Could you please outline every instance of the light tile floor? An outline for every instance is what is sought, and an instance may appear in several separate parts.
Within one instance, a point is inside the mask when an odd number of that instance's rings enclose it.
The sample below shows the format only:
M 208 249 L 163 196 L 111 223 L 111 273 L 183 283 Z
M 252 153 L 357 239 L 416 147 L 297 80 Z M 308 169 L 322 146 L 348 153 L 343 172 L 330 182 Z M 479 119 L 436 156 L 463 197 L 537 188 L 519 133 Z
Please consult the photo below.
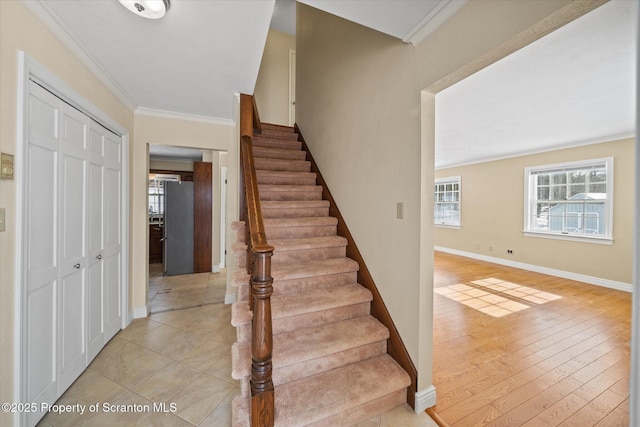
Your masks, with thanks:
M 231 346 L 235 339 L 235 329 L 230 325 L 231 305 L 224 305 L 225 272 L 218 273 L 167 277 L 151 271 L 149 293 L 153 313 L 146 318 L 135 320 L 110 341 L 86 370 L 55 404 L 62 405 L 86 405 L 83 415 L 77 409 L 64 413 L 48 413 L 38 425 L 43 427 L 52 426 L 209 426 L 222 427 L 231 425 L 231 401 L 239 391 L 239 383 L 231 378 Z M 437 427 L 426 413 L 417 415 L 406 405 L 359 423 L 357 427 Z

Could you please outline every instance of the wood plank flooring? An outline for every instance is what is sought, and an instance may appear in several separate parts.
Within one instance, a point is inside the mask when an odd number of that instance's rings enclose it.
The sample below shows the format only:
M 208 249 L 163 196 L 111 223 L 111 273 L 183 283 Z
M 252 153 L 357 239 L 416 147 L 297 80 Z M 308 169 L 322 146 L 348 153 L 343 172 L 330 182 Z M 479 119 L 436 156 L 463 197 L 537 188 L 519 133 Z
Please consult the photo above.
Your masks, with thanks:
M 484 290 L 470 282 L 482 279 L 495 278 L 563 297 L 540 305 L 496 291 L 489 292 L 525 304 L 530 308 L 499 317 L 493 317 L 435 292 L 434 299 L 434 349 L 433 380 L 437 393 L 437 412 L 451 427 L 492 426 L 516 427 L 575 426 L 628 426 L 628 384 L 630 368 L 631 294 L 574 281 L 484 262 L 440 252 L 435 252 L 435 288 L 461 284 Z

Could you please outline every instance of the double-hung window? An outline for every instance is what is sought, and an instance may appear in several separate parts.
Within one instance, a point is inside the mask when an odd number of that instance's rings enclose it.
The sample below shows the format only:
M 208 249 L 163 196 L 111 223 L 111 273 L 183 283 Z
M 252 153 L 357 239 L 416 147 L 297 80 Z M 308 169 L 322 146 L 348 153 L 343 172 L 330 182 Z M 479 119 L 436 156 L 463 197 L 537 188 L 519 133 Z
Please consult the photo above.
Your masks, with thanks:
M 526 235 L 541 237 L 550 237 L 574 240 L 589 240 L 601 243 L 611 243 L 612 237 L 613 191 L 613 157 L 583 161 L 525 168 L 525 209 L 524 230 Z
M 435 180 L 434 193 L 434 225 L 460 227 L 460 176 L 441 178 Z

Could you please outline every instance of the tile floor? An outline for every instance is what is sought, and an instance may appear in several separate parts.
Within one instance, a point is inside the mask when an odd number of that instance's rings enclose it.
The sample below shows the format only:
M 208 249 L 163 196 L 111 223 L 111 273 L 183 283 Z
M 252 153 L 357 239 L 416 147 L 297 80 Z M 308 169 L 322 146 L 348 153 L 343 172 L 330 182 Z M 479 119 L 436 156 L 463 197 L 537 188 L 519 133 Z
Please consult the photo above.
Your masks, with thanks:
M 226 272 L 164 277 L 155 265 L 150 269 L 150 286 L 149 293 L 152 314 L 145 319 L 136 319 L 110 341 L 86 370 L 55 404 L 62 405 L 86 405 L 83 415 L 77 410 L 59 414 L 50 412 L 40 421 L 39 426 L 174 426 L 231 426 L 231 401 L 239 391 L 239 383 L 231 378 L 231 345 L 235 340 L 235 329 L 230 325 L 231 306 L 224 304 Z M 360 423 L 357 427 L 436 427 L 435 423 L 424 413 L 417 415 L 406 405 Z

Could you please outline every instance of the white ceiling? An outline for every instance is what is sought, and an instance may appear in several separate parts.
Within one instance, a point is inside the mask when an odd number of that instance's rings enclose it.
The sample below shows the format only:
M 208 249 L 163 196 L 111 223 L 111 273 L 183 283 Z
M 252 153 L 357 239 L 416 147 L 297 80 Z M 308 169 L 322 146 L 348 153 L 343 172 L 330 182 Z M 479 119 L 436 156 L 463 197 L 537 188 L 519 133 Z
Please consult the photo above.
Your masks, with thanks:
M 96 62 L 106 78 L 122 91 L 133 107 L 225 119 L 232 119 L 233 93 L 253 93 L 275 0 L 218 0 L 212 1 L 174 0 L 167 14 L 160 20 L 149 20 L 136 16 L 114 0 L 96 0 L 88 1 L 68 0 L 38 1 L 38 5 L 67 32 L 87 57 Z
M 635 1 L 613 0 L 595 11 L 437 95 L 436 168 L 579 144 L 634 133 Z M 234 93 L 253 93 L 269 25 L 281 31 L 295 33 L 295 0 L 174 0 L 168 13 L 161 20 L 145 20 L 130 13 L 115 0 L 24 0 L 131 108 L 148 113 L 170 113 L 210 120 L 231 121 Z M 466 0 L 298 0 L 304 3 L 415 44 L 419 42 L 464 4 Z
M 615 139 L 633 135 L 635 127 L 636 9 L 638 3 L 625 0 L 613 0 L 599 8 L 438 94 L 436 98 L 436 168 L 465 164 Z

